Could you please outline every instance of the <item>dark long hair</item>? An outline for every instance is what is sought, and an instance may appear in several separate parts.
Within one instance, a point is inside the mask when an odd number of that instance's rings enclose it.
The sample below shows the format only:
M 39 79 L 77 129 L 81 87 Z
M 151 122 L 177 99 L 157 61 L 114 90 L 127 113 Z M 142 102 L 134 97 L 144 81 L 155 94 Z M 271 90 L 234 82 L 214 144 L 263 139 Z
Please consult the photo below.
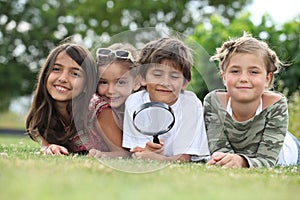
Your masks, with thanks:
M 37 141 L 40 135 L 49 142 L 65 146 L 67 147 L 67 142 L 69 138 L 75 135 L 78 131 L 86 129 L 88 125 L 88 108 L 89 102 L 96 88 L 98 80 L 97 75 L 97 71 L 94 59 L 88 49 L 80 45 L 76 44 L 67 43 L 65 44 L 61 44 L 51 51 L 40 71 L 36 88 L 32 104 L 26 120 L 26 128 L 28 133 L 32 139 Z M 60 120 L 60 115 L 56 109 L 54 101 L 48 92 L 46 86 L 47 80 L 52 69 L 55 61 L 59 53 L 63 52 L 64 51 L 79 65 L 80 65 L 86 74 L 84 92 L 83 92 L 69 102 L 67 106 L 67 110 L 71 117 L 70 131 L 65 132 L 63 125 Z

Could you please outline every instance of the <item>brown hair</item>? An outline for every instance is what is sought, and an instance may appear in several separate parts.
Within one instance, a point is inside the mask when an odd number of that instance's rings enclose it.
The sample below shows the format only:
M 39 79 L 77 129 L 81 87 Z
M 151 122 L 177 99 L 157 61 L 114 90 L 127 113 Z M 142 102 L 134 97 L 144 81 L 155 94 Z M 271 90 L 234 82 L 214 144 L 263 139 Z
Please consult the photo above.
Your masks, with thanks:
M 184 77 L 186 81 L 190 81 L 191 77 L 193 61 L 192 55 L 190 49 L 180 40 L 176 38 L 160 38 L 162 39 L 155 40 L 148 43 L 142 48 L 140 55 L 140 59 L 139 61 L 141 65 L 141 70 L 140 72 L 142 77 L 145 78 L 147 71 L 149 67 L 152 63 L 161 63 L 164 58 L 172 62 L 177 66 L 178 66 L 180 71 L 182 71 Z

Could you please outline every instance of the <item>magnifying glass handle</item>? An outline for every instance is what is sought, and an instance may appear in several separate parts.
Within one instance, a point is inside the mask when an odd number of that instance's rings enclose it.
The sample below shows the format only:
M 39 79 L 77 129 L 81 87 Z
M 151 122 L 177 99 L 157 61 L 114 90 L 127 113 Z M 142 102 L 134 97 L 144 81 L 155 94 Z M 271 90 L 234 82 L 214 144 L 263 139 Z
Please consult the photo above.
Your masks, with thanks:
M 154 135 L 153 138 L 153 142 L 159 144 L 159 142 L 158 135 Z

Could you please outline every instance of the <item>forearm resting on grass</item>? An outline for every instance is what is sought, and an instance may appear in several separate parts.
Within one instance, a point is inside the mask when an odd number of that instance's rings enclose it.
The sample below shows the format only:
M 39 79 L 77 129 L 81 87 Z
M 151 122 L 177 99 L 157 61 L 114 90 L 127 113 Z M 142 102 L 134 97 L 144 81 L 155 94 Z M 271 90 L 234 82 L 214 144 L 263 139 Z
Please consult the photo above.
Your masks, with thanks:
M 99 150 L 95 149 L 93 149 L 89 150 L 88 156 L 94 157 L 97 158 L 129 158 L 131 153 L 128 151 L 120 148 L 119 150 L 115 150 L 110 152 L 103 152 Z
M 181 154 L 170 156 L 165 156 L 161 154 L 157 153 L 154 152 L 147 149 L 143 150 L 145 151 L 140 151 L 132 153 L 131 157 L 134 159 L 152 160 L 160 161 L 175 162 L 188 162 L 191 160 L 191 156 L 188 154 Z

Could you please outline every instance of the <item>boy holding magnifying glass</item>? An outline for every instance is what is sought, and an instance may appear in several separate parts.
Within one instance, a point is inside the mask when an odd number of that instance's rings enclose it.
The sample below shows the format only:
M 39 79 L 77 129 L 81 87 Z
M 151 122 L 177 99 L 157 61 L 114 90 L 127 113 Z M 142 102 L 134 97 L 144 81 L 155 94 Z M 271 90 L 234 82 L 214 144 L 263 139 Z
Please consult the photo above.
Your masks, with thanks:
M 130 148 L 132 153 L 132 158 L 137 158 L 164 161 L 195 161 L 204 160 L 208 158 L 210 154 L 207 141 L 203 117 L 203 108 L 201 102 L 194 93 L 185 90 L 191 79 L 191 71 L 193 63 L 192 55 L 188 47 L 180 40 L 173 38 L 161 38 L 145 45 L 140 54 L 140 62 L 141 66 L 140 73 L 142 80 L 142 84 L 147 89 L 135 93 L 129 96 L 125 104 L 125 110 L 123 136 L 122 146 L 126 148 Z M 161 102 L 166 104 L 171 107 L 174 112 L 175 118 L 174 126 L 166 133 L 159 136 L 160 144 L 151 143 L 152 137 L 141 134 L 133 125 L 133 113 L 143 104 L 148 102 Z

